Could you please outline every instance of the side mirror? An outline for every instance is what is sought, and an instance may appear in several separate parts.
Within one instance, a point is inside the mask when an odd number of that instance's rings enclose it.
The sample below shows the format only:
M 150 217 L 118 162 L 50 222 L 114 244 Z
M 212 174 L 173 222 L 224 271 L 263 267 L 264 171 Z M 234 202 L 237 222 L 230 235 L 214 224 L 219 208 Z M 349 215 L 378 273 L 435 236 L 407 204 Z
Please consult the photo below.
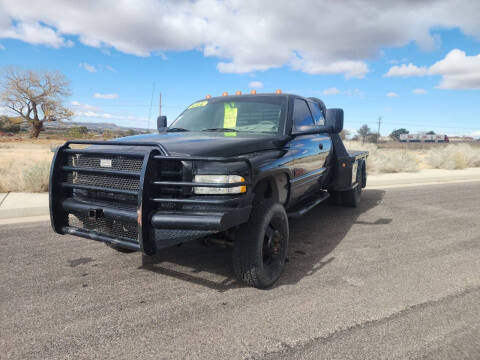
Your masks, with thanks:
M 329 129 L 329 131 L 327 132 L 334 133 L 339 133 L 341 132 L 343 128 L 344 118 L 344 114 L 343 109 L 337 109 L 333 108 L 331 109 L 327 109 L 326 114 L 326 125 Z
M 159 132 L 164 132 L 166 130 L 167 126 L 167 117 L 165 116 L 159 116 L 157 119 L 157 128 Z

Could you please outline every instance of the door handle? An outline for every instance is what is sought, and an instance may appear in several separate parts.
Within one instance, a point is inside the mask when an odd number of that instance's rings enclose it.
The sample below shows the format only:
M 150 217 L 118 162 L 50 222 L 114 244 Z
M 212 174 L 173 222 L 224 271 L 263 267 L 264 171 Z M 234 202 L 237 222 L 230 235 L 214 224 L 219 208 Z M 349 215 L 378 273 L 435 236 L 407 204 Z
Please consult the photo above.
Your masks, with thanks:
M 322 150 L 323 150 L 323 144 L 321 144 L 323 143 L 319 144 L 319 149 Z

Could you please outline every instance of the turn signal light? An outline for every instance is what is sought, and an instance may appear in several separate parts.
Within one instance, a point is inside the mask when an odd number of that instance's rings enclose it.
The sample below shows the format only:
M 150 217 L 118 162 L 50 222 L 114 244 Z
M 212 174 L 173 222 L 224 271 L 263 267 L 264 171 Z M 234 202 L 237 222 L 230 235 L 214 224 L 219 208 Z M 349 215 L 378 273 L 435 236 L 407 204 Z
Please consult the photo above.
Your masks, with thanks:
M 206 94 L 206 99 L 210 99 L 212 97 L 209 93 L 207 96 Z
M 223 91 L 222 96 L 228 96 L 228 92 L 224 92 Z
M 281 94 L 282 93 L 281 89 L 278 89 L 274 92 L 277 94 Z
M 235 95 L 240 95 L 243 93 L 241 91 L 237 91 L 236 90 Z
M 257 93 L 255 89 L 253 89 L 249 92 L 254 95 Z

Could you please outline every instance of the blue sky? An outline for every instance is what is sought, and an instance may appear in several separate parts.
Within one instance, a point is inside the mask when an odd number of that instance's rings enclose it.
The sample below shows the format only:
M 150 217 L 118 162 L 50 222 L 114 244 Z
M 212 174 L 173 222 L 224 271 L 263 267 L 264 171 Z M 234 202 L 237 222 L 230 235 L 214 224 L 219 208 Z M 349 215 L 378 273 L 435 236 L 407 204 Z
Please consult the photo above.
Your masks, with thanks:
M 172 120 L 190 103 L 207 95 L 220 95 L 224 90 L 233 93 L 237 90 L 248 93 L 253 86 L 260 92 L 272 92 L 279 88 L 286 92 L 322 98 L 328 107 L 340 107 L 345 109 L 345 128 L 356 129 L 365 123 L 376 130 L 378 116 L 382 117 L 381 133 L 387 134 L 396 128 L 405 127 L 412 132 L 433 130 L 439 133 L 480 135 L 480 25 L 476 24 L 472 8 L 464 14 L 450 14 L 441 6 L 437 12 L 439 20 L 426 27 L 419 14 L 418 25 L 413 19 L 409 30 L 399 30 L 380 18 L 378 31 L 388 35 L 376 37 L 375 29 L 360 27 L 358 40 L 349 32 L 332 42 L 323 32 L 336 31 L 335 23 L 318 30 L 318 41 L 301 43 L 292 35 L 266 28 L 257 34 L 253 30 L 243 35 L 236 32 L 215 35 L 219 20 L 211 16 L 204 27 L 205 39 L 195 33 L 175 36 L 175 27 L 169 33 L 145 41 L 142 32 L 150 29 L 139 29 L 138 39 L 122 33 L 122 29 L 107 34 L 105 29 L 91 29 L 80 21 L 76 28 L 51 20 L 47 12 L 33 16 L 22 15 L 21 2 L 5 2 L 7 20 L 0 18 L 0 66 L 14 65 L 27 69 L 59 70 L 71 80 L 72 95 L 68 102 L 77 113 L 76 121 L 114 122 L 120 125 L 153 128 L 158 111 L 158 94 L 162 92 L 163 114 Z M 235 5 L 217 11 L 235 10 L 247 21 L 262 12 L 258 9 L 230 8 Z M 255 41 L 263 34 L 271 49 Z M 183 19 L 187 28 L 195 19 L 180 17 L 179 25 Z M 190 9 L 179 8 L 178 13 L 192 14 Z M 74 10 L 96 13 L 97 9 L 78 9 Z M 336 43 L 344 41 L 351 44 L 343 48 Z M 129 15 L 137 10 L 123 9 Z M 365 40 L 372 40 L 372 44 L 365 45 Z M 279 22 L 283 15 L 277 14 Z M 244 39 L 253 36 L 249 42 Z

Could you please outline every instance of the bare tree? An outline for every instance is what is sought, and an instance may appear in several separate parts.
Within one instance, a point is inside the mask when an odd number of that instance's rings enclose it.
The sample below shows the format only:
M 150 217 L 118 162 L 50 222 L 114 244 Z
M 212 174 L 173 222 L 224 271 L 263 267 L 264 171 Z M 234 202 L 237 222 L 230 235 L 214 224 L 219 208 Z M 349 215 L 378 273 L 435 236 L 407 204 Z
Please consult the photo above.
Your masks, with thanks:
M 44 122 L 68 120 L 74 115 L 69 109 L 64 106 L 64 99 L 71 94 L 69 80 L 61 73 L 54 71 L 37 71 L 8 68 L 4 73 L 0 95 L 0 103 L 11 111 L 20 116 L 31 125 L 31 137 L 36 139 L 43 128 Z
M 361 128 L 357 130 L 358 135 L 362 138 L 362 143 L 365 143 L 366 138 L 371 134 L 371 131 L 367 124 L 363 124 Z

